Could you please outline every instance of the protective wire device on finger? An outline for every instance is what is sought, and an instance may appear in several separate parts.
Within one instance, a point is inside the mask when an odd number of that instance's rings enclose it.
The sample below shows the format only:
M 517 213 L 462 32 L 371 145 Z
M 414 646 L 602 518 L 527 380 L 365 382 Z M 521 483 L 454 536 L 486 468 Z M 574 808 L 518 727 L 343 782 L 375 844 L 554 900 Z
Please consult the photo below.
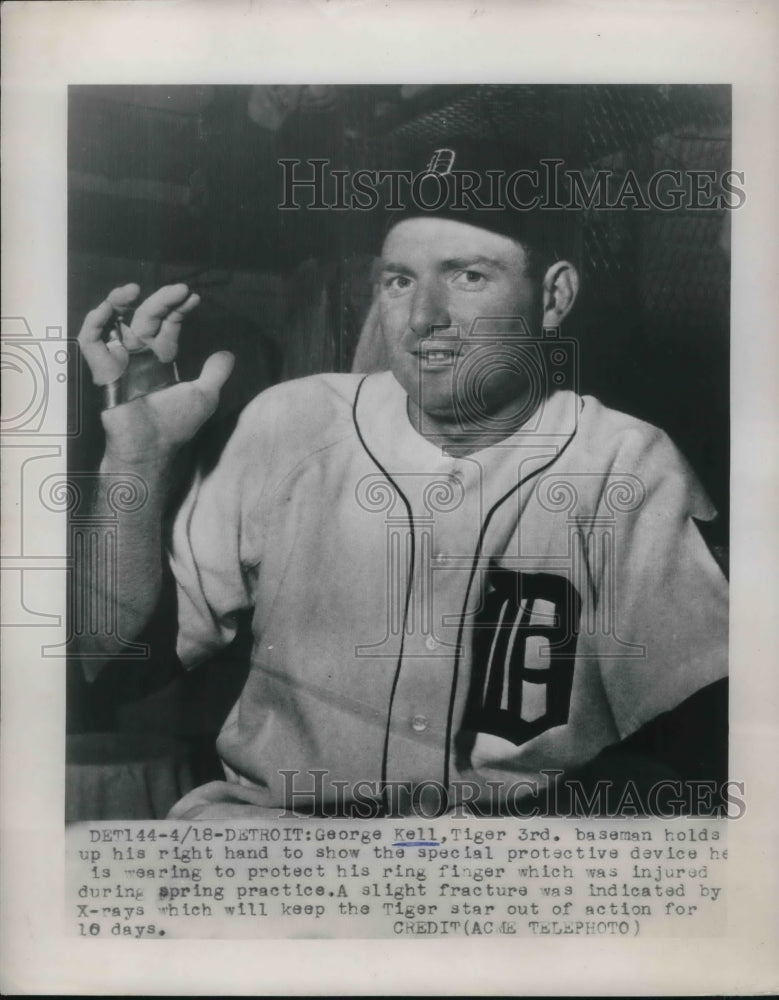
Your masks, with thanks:
M 103 387 L 103 409 L 109 409 L 168 387 L 180 382 L 176 362 L 161 362 L 150 348 L 128 350 L 128 365 L 120 377 Z M 121 321 L 118 316 L 109 334 L 109 339 L 122 342 Z

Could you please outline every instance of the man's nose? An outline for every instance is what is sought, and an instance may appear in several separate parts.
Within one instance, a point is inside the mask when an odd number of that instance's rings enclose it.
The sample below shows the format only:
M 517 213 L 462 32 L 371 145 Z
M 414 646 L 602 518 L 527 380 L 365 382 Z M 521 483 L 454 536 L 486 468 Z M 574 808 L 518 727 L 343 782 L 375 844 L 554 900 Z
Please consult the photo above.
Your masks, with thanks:
M 449 326 L 451 322 L 445 292 L 437 281 L 420 281 L 415 289 L 409 319 L 409 327 L 420 338 L 430 336 L 432 326 Z

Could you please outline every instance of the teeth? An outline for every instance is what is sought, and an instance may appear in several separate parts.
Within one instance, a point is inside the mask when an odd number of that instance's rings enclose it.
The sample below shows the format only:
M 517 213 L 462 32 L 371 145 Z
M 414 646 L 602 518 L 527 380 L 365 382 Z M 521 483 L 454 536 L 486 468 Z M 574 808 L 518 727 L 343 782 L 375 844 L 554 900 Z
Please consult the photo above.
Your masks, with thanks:
M 438 350 L 429 350 L 425 352 L 426 360 L 433 363 L 446 363 L 451 361 L 453 357 L 452 351 Z

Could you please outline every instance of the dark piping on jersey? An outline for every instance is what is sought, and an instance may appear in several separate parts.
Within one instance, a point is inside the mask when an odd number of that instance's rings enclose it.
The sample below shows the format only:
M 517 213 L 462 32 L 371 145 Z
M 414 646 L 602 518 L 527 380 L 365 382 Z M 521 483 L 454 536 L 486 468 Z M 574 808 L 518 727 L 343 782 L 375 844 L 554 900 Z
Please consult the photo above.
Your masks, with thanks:
M 445 738 L 443 788 L 449 789 L 453 719 L 457 685 L 468 601 L 488 527 L 496 511 L 528 481 L 552 466 L 568 448 L 576 433 L 575 428 L 561 449 L 547 462 L 521 479 L 493 504 L 482 523 L 468 578 L 455 648 L 455 655 Z M 405 507 L 409 521 L 411 537 L 409 574 L 406 590 L 401 639 L 398 658 L 391 688 L 383 750 L 381 776 L 383 806 L 386 814 L 388 807 L 386 789 L 392 709 L 402 666 L 405 639 L 415 566 L 415 528 L 412 509 L 407 497 L 369 448 L 361 432 L 357 419 L 357 404 L 367 375 L 358 385 L 352 408 L 352 417 L 357 436 L 366 453 L 397 492 Z M 447 808 L 445 799 L 441 807 L 441 813 Z
M 568 447 L 576 434 L 575 429 L 560 450 L 547 462 L 521 479 L 493 504 L 483 521 L 472 561 L 461 614 L 456 643 L 452 682 L 447 720 L 444 775 L 444 788 L 449 789 L 449 781 L 454 708 L 461 655 L 463 634 L 465 627 L 468 601 L 487 531 L 493 517 L 497 510 L 528 481 L 551 467 L 562 455 Z
M 356 433 L 363 448 L 370 458 L 396 491 L 405 506 L 409 522 L 410 534 L 409 573 L 406 588 L 399 653 L 391 687 L 381 765 L 382 802 L 385 815 L 390 811 L 387 796 L 387 778 L 390 732 L 393 706 L 402 665 L 409 610 L 413 586 L 416 555 L 416 539 L 412 508 L 404 493 L 368 447 L 361 432 L 357 419 L 357 405 L 366 376 L 359 384 L 356 391 L 352 409 L 352 417 Z

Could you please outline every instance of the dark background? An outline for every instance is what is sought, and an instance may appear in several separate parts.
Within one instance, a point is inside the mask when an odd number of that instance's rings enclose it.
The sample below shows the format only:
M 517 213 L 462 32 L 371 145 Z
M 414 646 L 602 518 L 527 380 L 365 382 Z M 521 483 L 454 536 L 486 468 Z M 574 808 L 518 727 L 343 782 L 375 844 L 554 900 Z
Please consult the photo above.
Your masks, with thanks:
M 279 157 L 326 157 L 334 170 L 387 166 L 399 151 L 457 134 L 517 141 L 584 171 L 603 167 L 647 178 L 660 168 L 722 170 L 730 169 L 730 88 L 725 86 L 467 86 L 217 87 L 71 87 L 69 105 L 69 336 L 76 336 L 84 314 L 115 285 L 137 280 L 146 294 L 168 281 L 186 280 L 202 294 L 202 304 L 188 324 L 179 362 L 183 378 L 192 376 L 213 349 L 230 348 L 239 358 L 210 435 L 217 443 L 241 409 L 261 389 L 281 379 L 327 370 L 349 371 L 370 296 L 369 269 L 383 222 L 363 212 L 356 227 L 346 213 L 279 212 Z M 729 231 L 727 210 L 596 211 L 572 217 L 568 253 L 582 271 L 582 295 L 564 332 L 579 341 L 579 390 L 665 429 L 690 460 L 723 516 L 719 542 L 727 541 L 729 416 Z M 171 657 L 171 616 L 158 630 L 153 659 L 143 666 L 111 665 L 95 685 L 86 685 L 76 662 L 69 669 L 68 732 L 171 733 L 192 747 L 199 780 L 216 774 L 212 740 L 241 685 L 249 657 L 245 634 L 213 664 L 182 677 Z M 73 473 L 96 468 L 102 449 L 99 398 L 82 370 L 83 394 L 69 404 L 80 411 L 82 434 L 71 442 L 68 462 Z

